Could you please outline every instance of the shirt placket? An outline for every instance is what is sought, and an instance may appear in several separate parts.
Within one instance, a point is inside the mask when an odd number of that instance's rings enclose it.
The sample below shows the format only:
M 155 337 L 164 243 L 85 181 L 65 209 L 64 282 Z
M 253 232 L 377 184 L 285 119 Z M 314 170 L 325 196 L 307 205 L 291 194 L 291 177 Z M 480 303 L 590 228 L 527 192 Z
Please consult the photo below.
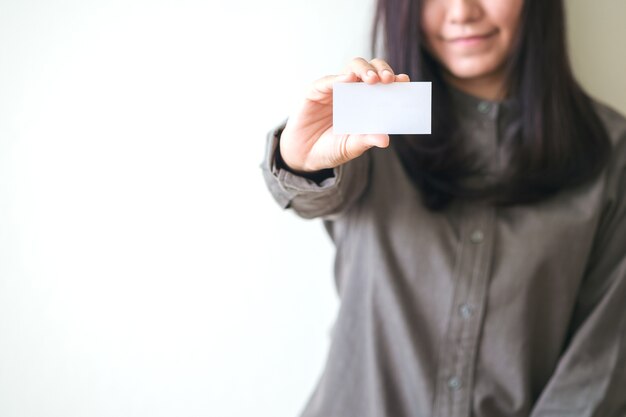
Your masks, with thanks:
M 461 252 L 456 275 L 454 296 L 446 333 L 444 337 L 440 353 L 435 404 L 433 416 L 442 417 L 470 417 L 471 395 L 475 370 L 476 356 L 480 339 L 480 333 L 487 300 L 487 293 L 494 237 L 494 208 L 484 207 L 477 210 L 473 210 L 467 215 L 461 233 Z
M 454 293 L 445 333 L 443 337 L 439 355 L 437 380 L 433 413 L 433 417 L 470 417 L 476 358 L 480 342 L 480 336 L 487 300 L 488 287 L 494 242 L 495 216 L 495 208 L 487 205 L 466 204 L 463 209 L 460 231 L 459 256 L 454 275 Z M 493 120 L 497 114 L 495 110 L 487 124 L 485 133 L 495 141 L 496 125 Z

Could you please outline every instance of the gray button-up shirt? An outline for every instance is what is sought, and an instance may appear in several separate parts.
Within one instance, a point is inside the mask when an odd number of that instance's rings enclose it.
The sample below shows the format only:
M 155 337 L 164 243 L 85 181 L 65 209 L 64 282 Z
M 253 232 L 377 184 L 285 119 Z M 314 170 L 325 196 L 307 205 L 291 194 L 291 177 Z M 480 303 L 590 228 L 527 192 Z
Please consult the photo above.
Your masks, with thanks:
M 301 416 L 308 417 L 520 417 L 525 416 L 626 417 L 626 119 L 602 104 L 595 106 L 613 142 L 614 152 L 603 174 L 584 187 L 568 190 L 538 204 L 499 208 L 484 204 L 458 202 L 441 212 L 428 211 L 392 149 L 372 149 L 361 157 L 334 169 L 334 175 L 319 184 L 276 167 L 275 155 L 282 126 L 270 132 L 262 168 L 268 188 L 281 207 L 291 209 L 304 218 L 321 218 L 336 247 L 335 278 L 340 301 L 325 369 Z M 515 110 L 509 103 L 485 102 L 456 91 L 455 106 L 467 138 L 497 173 L 501 156 L 499 143 L 512 135 L 516 127 L 510 121 Z

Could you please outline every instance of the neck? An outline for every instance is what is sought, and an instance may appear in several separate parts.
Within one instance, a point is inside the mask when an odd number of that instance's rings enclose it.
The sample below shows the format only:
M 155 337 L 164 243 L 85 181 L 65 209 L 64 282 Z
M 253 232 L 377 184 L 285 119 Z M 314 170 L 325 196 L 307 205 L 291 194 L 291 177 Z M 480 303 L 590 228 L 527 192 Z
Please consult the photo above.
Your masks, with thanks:
M 459 78 L 449 73 L 445 72 L 445 80 L 452 86 L 463 92 L 485 100 L 496 101 L 501 101 L 506 97 L 504 72 L 499 71 L 498 72 L 474 78 Z

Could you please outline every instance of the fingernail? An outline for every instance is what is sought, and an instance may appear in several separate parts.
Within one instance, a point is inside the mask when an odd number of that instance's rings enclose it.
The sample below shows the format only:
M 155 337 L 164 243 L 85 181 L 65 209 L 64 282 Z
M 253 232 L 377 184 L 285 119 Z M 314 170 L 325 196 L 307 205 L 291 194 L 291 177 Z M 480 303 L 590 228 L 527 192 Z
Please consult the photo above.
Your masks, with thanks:
M 372 70 L 369 70 L 368 72 L 367 70 L 367 74 L 369 77 L 373 77 L 377 74 Z
M 392 72 L 390 70 L 386 69 L 382 71 L 383 75 L 392 75 Z

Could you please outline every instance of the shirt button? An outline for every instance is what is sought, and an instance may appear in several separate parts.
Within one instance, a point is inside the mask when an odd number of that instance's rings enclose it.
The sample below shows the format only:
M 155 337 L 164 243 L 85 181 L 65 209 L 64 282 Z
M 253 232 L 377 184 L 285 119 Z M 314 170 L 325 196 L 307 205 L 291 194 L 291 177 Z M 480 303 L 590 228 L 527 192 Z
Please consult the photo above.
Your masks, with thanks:
M 463 303 L 459 308 L 459 312 L 461 316 L 465 319 L 467 319 L 471 318 L 473 314 L 473 309 L 471 305 Z
M 482 243 L 484 239 L 484 235 L 482 231 L 480 230 L 475 230 L 470 236 L 470 238 L 471 242 L 477 244 Z
M 481 113 L 486 114 L 490 111 L 490 107 L 491 107 L 489 103 L 482 101 L 484 102 L 480 102 L 477 107 L 479 112 Z
M 448 388 L 454 391 L 459 390 L 461 387 L 461 382 L 459 378 L 455 376 L 453 377 L 451 377 L 448 381 Z

